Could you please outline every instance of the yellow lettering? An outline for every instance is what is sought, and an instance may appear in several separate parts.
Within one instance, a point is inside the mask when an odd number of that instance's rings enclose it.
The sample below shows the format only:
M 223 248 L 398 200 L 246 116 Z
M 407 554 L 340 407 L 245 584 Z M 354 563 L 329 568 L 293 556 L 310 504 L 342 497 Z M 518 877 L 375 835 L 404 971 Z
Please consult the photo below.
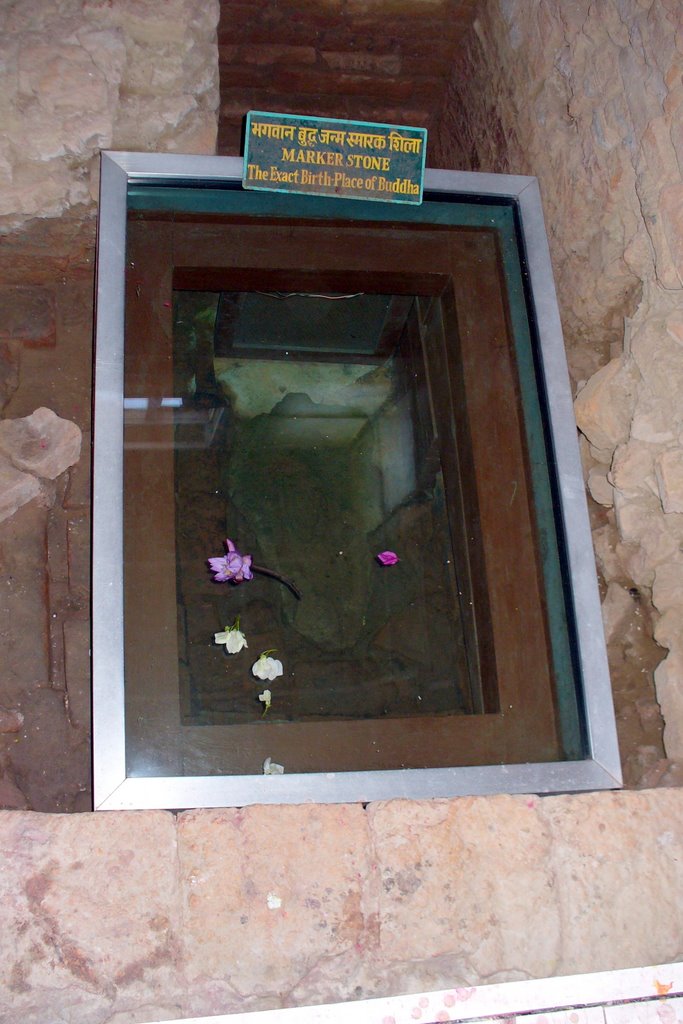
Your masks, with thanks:
M 364 154 L 347 154 L 347 166 L 353 168 L 358 169 L 382 171 L 388 171 L 390 167 L 390 159 L 386 157 L 369 156 Z

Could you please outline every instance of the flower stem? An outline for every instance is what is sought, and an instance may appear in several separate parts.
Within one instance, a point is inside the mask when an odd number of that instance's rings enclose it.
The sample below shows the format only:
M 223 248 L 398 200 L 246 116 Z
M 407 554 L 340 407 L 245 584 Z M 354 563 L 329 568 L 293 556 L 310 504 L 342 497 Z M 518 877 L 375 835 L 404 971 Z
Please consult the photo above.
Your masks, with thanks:
M 301 600 L 301 594 L 297 587 L 291 580 L 281 574 L 267 568 L 251 564 L 251 571 L 276 579 L 287 587 L 294 595 L 297 599 Z

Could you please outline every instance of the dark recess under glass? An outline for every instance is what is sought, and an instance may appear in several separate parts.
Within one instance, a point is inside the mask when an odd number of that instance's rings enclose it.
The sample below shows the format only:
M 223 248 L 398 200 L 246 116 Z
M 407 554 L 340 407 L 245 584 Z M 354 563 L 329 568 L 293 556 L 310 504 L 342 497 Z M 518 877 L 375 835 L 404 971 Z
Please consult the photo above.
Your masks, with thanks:
M 275 649 L 285 674 L 271 684 L 270 720 L 342 719 L 461 714 L 484 710 L 468 571 L 466 527 L 455 502 L 448 504 L 438 436 L 453 435 L 454 424 L 436 424 L 425 334 L 442 331 L 438 299 L 401 295 L 174 291 L 174 397 L 177 580 L 180 686 L 183 725 L 225 725 L 262 719 L 258 682 L 248 670 L 262 649 Z M 247 583 L 206 583 L 206 555 L 219 553 L 223 537 L 231 537 L 261 565 L 270 566 L 296 582 L 301 598 L 272 578 L 257 575 Z M 250 649 L 231 656 L 211 641 L 212 634 L 230 626 L 238 615 Z M 375 555 L 394 550 L 400 561 L 383 567 Z

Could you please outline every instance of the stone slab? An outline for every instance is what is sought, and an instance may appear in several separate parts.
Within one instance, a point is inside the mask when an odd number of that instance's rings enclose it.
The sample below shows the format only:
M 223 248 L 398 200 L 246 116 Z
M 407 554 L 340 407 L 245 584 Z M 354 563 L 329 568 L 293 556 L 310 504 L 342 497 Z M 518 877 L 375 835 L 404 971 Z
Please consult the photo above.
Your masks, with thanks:
M 146 1020 L 140 1008 L 144 1003 L 161 1002 L 168 1006 L 183 988 L 177 972 L 182 950 L 174 819 L 166 812 L 107 813 L 61 816 L 0 811 L 0 947 L 0 1019 L 5 1024 L 43 1024 L 50 1019 L 97 1023 L 110 1018 L 114 1012 L 137 1010 L 128 1020 Z
M 372 873 L 367 822 L 362 805 L 284 806 L 186 812 L 179 816 L 178 829 L 181 878 L 184 889 L 184 923 L 187 958 L 188 999 L 191 1012 L 198 1015 L 287 1004 L 295 988 L 308 980 L 305 993 L 312 996 L 315 974 L 331 964 L 337 968 L 335 982 L 327 980 L 327 995 L 346 986 L 348 976 L 356 973 L 347 961 L 356 962 L 364 945 L 371 941 L 377 923 L 365 901 L 365 888 Z
M 595 374 L 578 394 L 575 403 L 575 413 L 578 425 L 593 446 L 599 450 L 612 450 L 620 443 L 628 440 L 631 416 L 634 408 L 637 373 L 621 359 L 612 360 Z
M 476 977 L 511 981 L 529 974 L 542 976 L 554 973 L 558 964 L 561 922 L 553 888 L 550 835 L 537 811 L 537 798 L 503 796 L 417 802 L 397 801 L 370 806 L 369 813 L 381 887 L 379 908 L 381 957 L 391 961 L 427 963 L 431 959 L 449 958 L 451 984 L 471 984 Z M 533 929 L 525 925 L 530 919 L 537 923 Z
M 551 885 L 562 925 L 560 944 L 560 973 L 579 973 L 598 969 L 607 970 L 677 960 L 680 956 L 683 927 L 683 793 L 668 789 L 634 792 L 598 793 L 542 799 L 538 808 L 552 841 Z
M 678 449 L 663 451 L 658 457 L 655 468 L 657 481 L 662 502 L 662 506 L 665 513 L 683 513 L 683 449 Z

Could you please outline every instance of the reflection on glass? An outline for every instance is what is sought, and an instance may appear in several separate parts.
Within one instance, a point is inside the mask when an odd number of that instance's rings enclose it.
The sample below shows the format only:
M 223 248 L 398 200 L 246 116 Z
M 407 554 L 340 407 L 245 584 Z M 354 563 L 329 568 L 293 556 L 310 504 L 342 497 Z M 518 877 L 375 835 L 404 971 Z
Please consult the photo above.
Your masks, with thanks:
M 316 223 L 265 224 L 220 216 L 215 220 L 135 211 L 129 219 L 124 379 L 124 624 L 126 763 L 128 776 L 260 775 L 268 758 L 294 774 L 541 762 L 582 755 L 577 693 L 552 487 L 516 248 L 501 251 L 501 232 L 489 228 L 423 232 L 394 225 L 390 232 Z M 412 266 L 416 244 L 428 274 Z
M 388 295 L 301 295 L 175 291 L 173 314 L 173 395 L 158 402 L 158 416 L 174 423 L 178 636 L 182 723 L 194 725 L 464 714 L 475 710 L 480 699 L 472 639 L 465 636 L 460 608 L 469 588 L 456 574 L 457 529 L 450 524 L 420 328 L 426 300 Z M 242 583 L 212 582 L 206 558 L 223 556 L 226 537 L 273 575 L 256 572 Z M 282 662 L 283 676 L 263 683 L 250 668 L 265 650 Z M 238 622 L 249 646 L 231 655 L 213 636 Z M 126 444 L 147 444 L 144 425 L 136 434 L 132 407 Z M 399 560 L 384 565 L 377 554 L 394 551 Z M 271 704 L 264 716 L 264 685 L 271 689 Z M 278 576 L 294 583 L 300 598 Z

